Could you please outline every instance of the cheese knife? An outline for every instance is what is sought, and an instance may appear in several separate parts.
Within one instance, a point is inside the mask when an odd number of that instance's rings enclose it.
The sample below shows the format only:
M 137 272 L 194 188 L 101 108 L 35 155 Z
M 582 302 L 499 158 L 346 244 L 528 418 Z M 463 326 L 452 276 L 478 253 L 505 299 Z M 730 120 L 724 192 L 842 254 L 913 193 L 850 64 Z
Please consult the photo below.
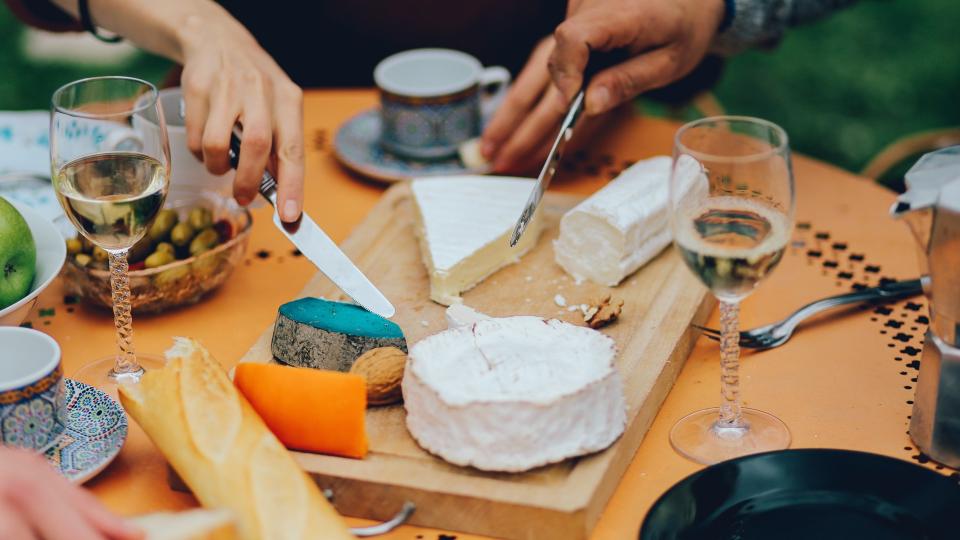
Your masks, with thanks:
M 617 49 L 609 52 L 591 52 L 588 64 L 584 70 L 582 87 L 571 102 L 568 111 L 561 124 L 559 132 L 554 142 L 538 177 L 537 182 L 524 207 L 509 241 L 511 247 L 515 246 L 522 236 L 534 214 L 545 192 L 556 174 L 567 144 L 573 135 L 576 124 L 583 111 L 585 103 L 585 92 L 593 75 L 607 68 L 618 64 L 627 59 L 626 51 Z
M 275 225 L 294 245 L 304 255 L 332 282 L 361 306 L 370 311 L 387 319 L 395 315 L 395 308 L 390 302 L 353 263 L 315 222 L 304 211 L 299 220 L 293 223 L 285 223 L 281 221 L 277 208 L 277 181 L 268 171 L 264 171 L 258 192 L 274 207 L 273 220 Z M 229 155 L 231 165 L 236 168 L 239 160 L 241 140 L 236 132 L 231 135 Z

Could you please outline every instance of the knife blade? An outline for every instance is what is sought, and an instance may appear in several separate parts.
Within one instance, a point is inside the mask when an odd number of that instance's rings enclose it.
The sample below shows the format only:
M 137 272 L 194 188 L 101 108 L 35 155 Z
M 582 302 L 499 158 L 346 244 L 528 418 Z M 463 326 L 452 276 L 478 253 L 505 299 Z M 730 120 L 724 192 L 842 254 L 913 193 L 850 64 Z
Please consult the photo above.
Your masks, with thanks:
M 281 221 L 277 207 L 277 182 L 268 171 L 264 171 L 258 192 L 273 206 L 273 221 L 276 227 L 328 278 L 338 287 L 360 305 L 369 311 L 386 318 L 392 317 L 395 313 L 395 308 L 390 302 L 354 264 L 305 211 L 296 223 L 285 223 Z M 235 169 L 239 161 L 241 140 L 235 131 L 231 136 L 229 156 L 231 164 Z
M 515 246 L 524 233 L 538 206 L 543 196 L 556 174 L 567 144 L 573 136 L 575 126 L 584 109 L 585 101 L 585 92 L 593 75 L 607 68 L 620 63 L 627 58 L 626 51 L 618 50 L 606 52 L 592 52 L 583 73 L 583 81 L 580 89 L 571 102 L 568 111 L 561 124 L 559 132 L 553 144 L 545 162 L 538 176 L 536 185 L 531 193 L 517 222 L 509 242 L 511 247 Z

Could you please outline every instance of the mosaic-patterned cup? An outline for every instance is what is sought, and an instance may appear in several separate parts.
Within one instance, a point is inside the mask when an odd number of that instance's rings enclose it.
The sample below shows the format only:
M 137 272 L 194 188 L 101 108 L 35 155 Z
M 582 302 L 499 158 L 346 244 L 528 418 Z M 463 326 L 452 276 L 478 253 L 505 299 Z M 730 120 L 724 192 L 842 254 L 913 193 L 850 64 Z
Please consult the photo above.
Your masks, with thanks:
M 504 96 L 510 80 L 510 72 L 500 66 L 484 68 L 476 58 L 463 52 L 445 49 L 416 49 L 395 54 L 380 62 L 374 72 L 374 79 L 380 91 L 382 128 L 380 142 L 385 149 L 396 154 L 417 159 L 441 159 L 455 154 L 460 144 L 481 134 L 482 119 L 492 113 Z
M 60 348 L 52 338 L 39 331 L 18 327 L 0 327 L 0 443 L 6 446 L 17 447 L 42 452 L 55 444 L 65 428 L 66 412 Z

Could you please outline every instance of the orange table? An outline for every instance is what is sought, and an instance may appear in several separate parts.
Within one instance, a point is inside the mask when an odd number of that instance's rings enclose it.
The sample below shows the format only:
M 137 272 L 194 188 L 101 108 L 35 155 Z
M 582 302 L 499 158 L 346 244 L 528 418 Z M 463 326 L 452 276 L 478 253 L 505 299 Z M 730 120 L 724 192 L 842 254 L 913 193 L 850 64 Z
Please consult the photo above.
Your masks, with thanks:
M 865 450 L 901 458 L 921 460 L 906 433 L 927 307 L 923 298 L 890 306 L 890 311 L 859 310 L 806 327 L 785 347 L 757 354 L 745 353 L 741 377 L 745 404 L 772 412 L 785 421 L 793 433 L 793 447 L 834 447 Z M 875 285 L 881 277 L 910 278 L 918 273 L 912 240 L 905 227 L 886 217 L 893 195 L 868 181 L 814 160 L 797 157 L 798 227 L 786 258 L 769 282 L 744 304 L 741 320 L 746 327 L 774 319 L 815 298 L 848 290 L 854 282 Z M 266 208 L 254 211 L 255 224 L 246 261 L 220 290 L 198 305 L 155 316 L 135 318 L 137 349 L 159 353 L 169 346 L 171 336 L 188 335 L 201 340 L 226 367 L 232 366 L 274 319 L 278 305 L 293 298 L 315 271 L 305 259 L 293 256 L 291 247 L 267 220 Z M 719 403 L 718 347 L 702 337 L 593 533 L 595 538 L 628 538 L 635 535 L 648 508 L 672 484 L 700 467 L 675 453 L 668 444 L 668 430 L 678 418 L 694 410 Z M 355 178 L 338 166 L 330 149 L 336 128 L 353 114 L 376 104 L 375 92 L 367 90 L 309 92 L 305 99 L 308 188 L 305 208 L 335 240 L 342 241 L 378 200 L 385 186 Z M 129 439 L 117 460 L 87 486 L 111 508 L 122 515 L 195 506 L 193 498 L 168 488 L 165 461 L 139 428 L 132 424 Z M 593 143 L 575 170 L 553 184 L 557 190 L 588 194 L 605 184 L 626 162 L 670 152 L 675 123 L 638 116 L 621 120 Z M 53 335 L 61 344 L 68 376 L 87 360 L 113 352 L 114 334 L 109 313 L 65 304 L 59 282 L 41 296 L 39 308 L 55 308 L 52 316 L 31 315 L 32 326 Z M 439 532 L 405 526 L 387 538 L 437 538 Z M 350 518 L 353 525 L 367 522 Z

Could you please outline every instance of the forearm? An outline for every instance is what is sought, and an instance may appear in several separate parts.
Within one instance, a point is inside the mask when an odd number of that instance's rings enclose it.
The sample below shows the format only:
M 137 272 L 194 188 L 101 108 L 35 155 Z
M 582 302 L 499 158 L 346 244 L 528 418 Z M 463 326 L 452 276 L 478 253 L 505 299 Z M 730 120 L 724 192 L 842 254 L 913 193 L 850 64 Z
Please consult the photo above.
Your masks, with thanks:
M 815 20 L 854 3 L 857 0 L 733 0 L 733 14 L 730 25 L 715 37 L 711 47 L 712 52 L 723 55 L 732 55 L 754 46 L 771 44 L 779 41 L 788 28 Z
M 227 11 L 211 0 L 89 0 L 90 17 L 97 26 L 118 34 L 144 49 L 182 63 L 189 50 L 201 46 L 204 39 L 227 33 L 240 35 L 245 39 L 253 39 L 242 25 L 234 19 Z M 51 0 L 54 4 L 79 19 L 78 0 Z

